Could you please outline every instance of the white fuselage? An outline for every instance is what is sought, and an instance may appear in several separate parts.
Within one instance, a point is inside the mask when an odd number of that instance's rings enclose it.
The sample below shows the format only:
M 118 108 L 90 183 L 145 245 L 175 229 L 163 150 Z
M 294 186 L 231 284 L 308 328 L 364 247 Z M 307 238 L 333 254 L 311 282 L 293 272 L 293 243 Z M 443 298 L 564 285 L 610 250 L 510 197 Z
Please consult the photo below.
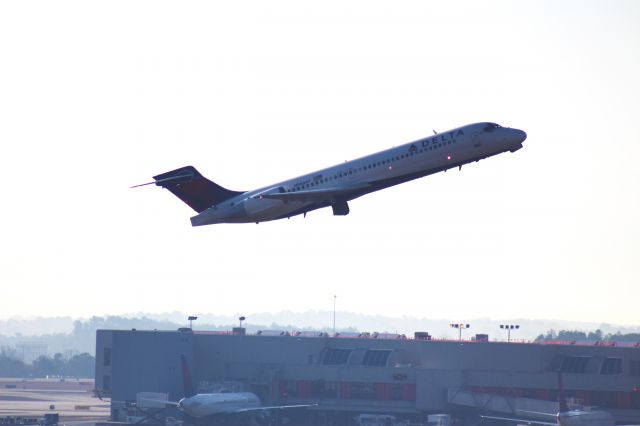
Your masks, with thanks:
M 178 402 L 178 407 L 187 415 L 194 418 L 200 418 L 218 414 L 230 413 L 234 413 L 253 408 L 260 407 L 260 400 L 254 393 L 242 392 L 240 393 L 224 393 L 198 394 L 184 398 Z
M 498 126 L 486 131 L 488 123 L 478 123 L 461 127 L 328 168 L 252 191 L 245 192 L 211 207 L 191 218 L 192 225 L 196 226 L 220 223 L 243 223 L 268 221 L 291 216 L 330 205 L 331 201 L 303 200 L 297 199 L 287 200 L 267 198 L 262 196 L 274 193 L 304 193 L 310 191 L 330 191 L 342 188 L 358 188 L 345 201 L 391 186 L 501 153 L 520 149 L 527 135 L 522 131 Z

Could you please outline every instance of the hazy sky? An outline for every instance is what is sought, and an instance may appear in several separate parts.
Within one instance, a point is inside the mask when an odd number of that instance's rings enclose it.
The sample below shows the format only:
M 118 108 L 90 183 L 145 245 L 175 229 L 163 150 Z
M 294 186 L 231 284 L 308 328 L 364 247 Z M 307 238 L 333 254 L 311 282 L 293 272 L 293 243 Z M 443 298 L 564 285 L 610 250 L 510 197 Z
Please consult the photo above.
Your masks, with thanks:
M 7 1 L 0 3 L 0 169 L 3 199 L 0 226 L 0 315 L 89 315 L 171 311 L 225 313 L 332 308 L 335 293 L 339 310 L 460 320 L 472 318 L 550 318 L 635 325 L 640 324 L 640 2 L 631 1 L 552 1 L 474 2 L 317 2 Z M 476 121 L 492 121 L 528 132 L 524 149 L 375 193 L 351 202 L 351 215 L 335 218 L 328 209 L 273 223 L 190 227 L 192 210 L 165 190 L 153 186 L 129 189 L 161 172 L 192 164 L 210 179 L 232 190 L 250 190 L 429 135 Z

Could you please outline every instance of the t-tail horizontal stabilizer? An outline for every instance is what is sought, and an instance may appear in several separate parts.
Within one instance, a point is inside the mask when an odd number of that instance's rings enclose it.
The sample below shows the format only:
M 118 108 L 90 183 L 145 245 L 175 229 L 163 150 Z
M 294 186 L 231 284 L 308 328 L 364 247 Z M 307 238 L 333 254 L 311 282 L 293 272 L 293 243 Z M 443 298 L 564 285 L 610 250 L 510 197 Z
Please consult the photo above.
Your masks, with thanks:
M 136 185 L 131 188 L 154 184 L 167 189 L 179 198 L 197 212 L 200 213 L 212 206 L 245 192 L 241 191 L 232 191 L 222 187 L 209 180 L 203 176 L 192 166 L 187 166 L 171 171 L 153 177 L 155 181 L 139 185 Z

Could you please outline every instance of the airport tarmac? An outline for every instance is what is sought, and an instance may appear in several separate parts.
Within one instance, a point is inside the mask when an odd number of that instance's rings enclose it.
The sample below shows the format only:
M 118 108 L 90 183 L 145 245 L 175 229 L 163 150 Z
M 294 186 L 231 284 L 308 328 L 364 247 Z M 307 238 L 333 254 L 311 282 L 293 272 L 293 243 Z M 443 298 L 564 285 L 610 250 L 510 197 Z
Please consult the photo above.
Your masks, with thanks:
M 58 413 L 60 424 L 82 426 L 109 419 L 109 402 L 101 400 L 93 396 L 94 383 L 92 379 L 0 379 L 0 417 L 13 416 L 32 417 L 39 418 L 50 413 Z

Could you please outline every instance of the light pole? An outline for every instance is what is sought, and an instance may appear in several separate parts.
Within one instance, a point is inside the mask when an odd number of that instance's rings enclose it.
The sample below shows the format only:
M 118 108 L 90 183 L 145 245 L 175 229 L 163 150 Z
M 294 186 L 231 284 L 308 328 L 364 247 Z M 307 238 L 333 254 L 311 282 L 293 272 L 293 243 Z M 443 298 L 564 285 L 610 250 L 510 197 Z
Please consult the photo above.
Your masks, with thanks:
M 470 328 L 470 324 L 460 323 L 451 323 L 449 324 L 451 328 L 455 328 L 459 330 L 459 341 L 461 341 L 462 330 L 465 329 Z
M 334 299 L 333 302 L 333 334 L 335 337 L 336 329 L 336 301 L 337 295 L 334 295 L 333 298 Z
M 511 330 L 515 329 L 519 329 L 520 326 L 519 325 L 509 324 L 501 324 L 500 327 L 502 329 L 507 329 L 508 331 L 508 342 L 510 342 L 510 336 Z
M 246 317 L 242 316 L 240 316 L 239 319 L 239 325 L 241 329 L 242 327 L 242 322 L 246 320 Z
M 196 316 L 189 316 L 188 319 L 190 323 L 190 328 L 192 331 L 192 322 L 198 319 L 198 317 Z

